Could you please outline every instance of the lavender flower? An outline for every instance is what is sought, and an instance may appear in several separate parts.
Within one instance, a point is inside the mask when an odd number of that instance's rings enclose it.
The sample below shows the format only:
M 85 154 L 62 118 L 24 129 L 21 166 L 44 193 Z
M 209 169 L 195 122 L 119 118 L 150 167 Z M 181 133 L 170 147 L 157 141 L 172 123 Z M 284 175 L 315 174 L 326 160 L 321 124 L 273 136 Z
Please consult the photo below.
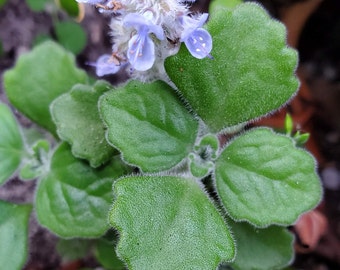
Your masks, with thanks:
M 103 54 L 105 55 L 100 56 L 96 62 L 97 63 L 91 64 L 89 64 L 95 67 L 96 67 L 96 73 L 99 77 L 110 74 L 114 74 L 118 72 L 122 65 L 116 65 L 112 60 L 112 56 L 107 54 Z
M 211 57 L 210 53 L 212 49 L 212 39 L 210 35 L 206 30 L 202 28 L 203 25 L 206 21 L 208 17 L 207 13 L 200 15 L 199 20 L 186 16 L 181 17 L 181 23 L 184 29 L 181 35 L 180 41 L 184 42 L 190 53 L 196 58 L 201 59 L 207 57 Z
M 208 18 L 208 14 L 204 14 L 200 16 L 190 16 L 190 11 L 187 3 L 192 3 L 196 0 L 77 0 L 77 2 L 95 5 L 101 13 L 105 13 L 112 18 L 110 25 L 113 45 L 112 48 L 112 53 L 115 57 L 108 55 L 102 56 L 97 62 L 93 64 L 97 70 L 97 75 L 101 76 L 117 72 L 120 68 L 124 68 L 132 78 L 144 81 L 149 81 L 167 78 L 164 66 L 164 62 L 166 58 L 177 53 L 180 47 L 181 42 L 184 42 L 191 54 L 195 57 L 201 59 L 205 57 L 211 57 L 210 52 L 212 48 L 212 39 L 209 33 L 202 27 Z
M 128 46 L 127 57 L 129 61 L 133 68 L 139 71 L 144 71 L 149 69 L 153 66 L 155 59 L 155 46 L 152 40 L 149 35 L 151 33 L 155 34 L 159 40 L 163 40 L 164 36 L 163 29 L 158 25 L 152 24 L 154 23 L 146 17 L 150 14 L 148 13 L 143 16 L 143 15 L 136 13 L 131 13 L 126 15 L 123 21 L 124 26 L 136 28 L 134 29 L 138 32 L 129 40 Z

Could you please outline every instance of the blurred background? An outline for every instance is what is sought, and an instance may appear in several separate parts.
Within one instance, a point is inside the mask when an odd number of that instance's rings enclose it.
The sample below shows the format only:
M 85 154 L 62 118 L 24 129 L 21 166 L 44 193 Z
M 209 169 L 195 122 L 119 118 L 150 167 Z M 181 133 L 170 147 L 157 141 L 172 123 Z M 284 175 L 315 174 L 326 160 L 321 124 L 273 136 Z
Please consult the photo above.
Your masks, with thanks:
M 306 146 L 316 158 L 318 169 L 324 188 L 324 198 L 317 209 L 304 215 L 292 229 L 296 236 L 295 248 L 297 253 L 292 269 L 333 270 L 340 269 L 340 14 L 340 0 L 263 0 L 258 2 L 266 8 L 273 18 L 280 20 L 287 26 L 288 34 L 287 43 L 299 51 L 300 63 L 297 71 L 301 84 L 298 94 L 288 106 L 269 118 L 263 119 L 254 125 L 267 125 L 278 129 L 283 128 L 286 113 L 291 114 L 296 130 L 310 133 L 310 138 Z M 98 13 L 95 8 L 88 6 L 79 7 L 74 0 L 0 0 L 0 100 L 6 102 L 3 88 L 2 77 L 5 70 L 13 67 L 17 58 L 41 42 L 50 39 L 55 40 L 76 55 L 78 65 L 94 75 L 94 69 L 88 64 L 95 62 L 100 55 L 111 51 L 108 23 L 108 19 Z M 90 254 L 81 259 L 64 259 L 62 246 L 55 236 L 37 225 L 34 218 L 30 221 L 30 258 L 24 269 L 29 270 L 61 269 L 65 270 L 78 269 L 82 267 L 97 267 L 96 262 Z M 33 201 L 35 182 L 23 182 L 14 179 L 0 188 L 0 199 L 20 203 Z M 202 11 L 207 12 L 212 1 L 206 0 L 197 0 L 192 7 L 193 11 Z M 125 78 L 123 73 L 104 78 L 115 84 Z M 30 122 L 17 113 L 21 122 L 28 126 Z M 234 2 L 239 2 L 235 0 L 224 0 Z

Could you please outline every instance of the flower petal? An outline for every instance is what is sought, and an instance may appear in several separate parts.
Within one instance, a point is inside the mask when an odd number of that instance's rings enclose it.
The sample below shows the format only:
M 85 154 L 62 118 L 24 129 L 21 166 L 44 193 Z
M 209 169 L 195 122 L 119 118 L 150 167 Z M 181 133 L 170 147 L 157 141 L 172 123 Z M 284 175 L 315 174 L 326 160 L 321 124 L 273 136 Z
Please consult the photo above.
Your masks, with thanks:
M 131 38 L 129 42 L 128 47 L 127 57 L 130 63 L 133 68 L 139 71 L 144 71 L 149 69 L 153 66 L 155 59 L 155 52 L 154 43 L 145 31 L 143 31 L 135 35 Z
M 200 59 L 204 58 L 208 56 L 212 49 L 212 39 L 210 35 L 206 30 L 202 28 L 198 28 L 188 37 L 184 40 L 186 46 L 191 54 L 196 58 Z
M 181 41 L 183 41 L 189 37 L 195 30 L 202 27 L 208 18 L 208 13 L 204 13 L 197 19 L 193 18 L 189 16 L 182 16 L 180 19 L 180 21 L 183 27 L 183 31 L 181 35 Z
M 138 32 L 142 30 L 141 29 L 146 27 L 148 33 L 154 33 L 159 40 L 163 40 L 164 38 L 164 32 L 161 26 L 155 24 L 150 20 L 149 20 L 144 16 L 138 13 L 129 13 L 124 17 L 123 22 L 124 26 L 131 27 L 135 28 Z
M 106 54 L 101 56 L 100 56 L 97 61 L 93 66 L 97 67 L 96 68 L 96 73 L 99 77 L 110 74 L 114 74 L 118 72 L 121 67 L 114 64 L 112 61 L 111 55 Z

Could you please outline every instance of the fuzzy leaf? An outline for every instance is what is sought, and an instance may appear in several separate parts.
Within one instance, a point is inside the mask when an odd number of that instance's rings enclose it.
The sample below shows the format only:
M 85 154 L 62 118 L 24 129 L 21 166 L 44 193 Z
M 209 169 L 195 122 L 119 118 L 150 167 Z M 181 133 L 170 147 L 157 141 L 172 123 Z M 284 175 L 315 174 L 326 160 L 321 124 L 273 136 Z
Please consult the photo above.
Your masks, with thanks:
M 105 167 L 97 169 L 93 169 L 86 163 L 77 159 L 72 155 L 68 145 L 65 143 L 59 146 L 52 159 L 50 173 L 45 176 L 39 184 L 36 196 L 36 205 L 37 217 L 40 223 L 56 234 L 62 237 L 97 237 L 103 235 L 108 228 L 107 219 L 108 210 L 112 201 L 112 184 L 114 179 L 129 171 L 119 160 L 114 160 Z
M 321 185 L 315 170 L 315 161 L 307 152 L 294 146 L 292 139 L 285 136 L 273 133 L 269 128 L 259 128 L 247 132 L 232 141 L 223 151 L 217 161 L 215 174 L 217 191 L 224 206 L 231 217 L 235 220 L 240 221 L 245 220 L 260 227 L 276 224 L 289 225 L 295 222 L 300 214 L 315 207 L 321 199 Z
M 6 93 L 11 103 L 20 111 L 32 120 L 45 128 L 54 134 L 56 129 L 51 117 L 49 110 L 50 103 L 58 96 L 70 90 L 76 83 L 87 83 L 87 74 L 75 66 L 74 56 L 67 52 L 61 47 L 55 43 L 48 41 L 36 47 L 29 53 L 21 56 L 17 62 L 14 68 L 8 71 L 4 75 L 4 83 Z
M 237 248 L 237 253 L 235 261 L 231 265 L 234 270 L 264 270 L 281 269 L 286 266 L 291 262 L 294 253 L 293 248 L 293 241 L 294 239 L 292 234 L 288 232 L 286 228 L 276 226 L 272 226 L 264 229 L 258 229 L 246 223 L 230 222 Z
M 0 184 L 4 183 L 5 181 L 9 179 L 19 166 L 24 152 L 24 148 L 22 139 L 21 134 L 19 130 L 18 125 L 12 113 L 8 107 L 4 104 L 0 103 L 0 173 Z
M 192 179 L 172 176 L 133 176 L 120 179 L 114 185 L 115 202 L 110 213 L 110 223 L 120 232 L 120 240 L 117 247 L 117 254 L 127 263 L 129 270 L 158 269 L 168 270 L 207 269 L 216 269 L 220 261 L 231 261 L 235 254 L 234 244 L 228 228 L 220 214 L 196 181 Z
M 122 152 L 124 160 L 139 167 L 146 172 L 150 172 L 161 171 L 169 169 L 181 162 L 192 149 L 195 142 L 198 127 L 198 123 L 180 102 L 168 85 L 163 82 L 159 81 L 149 84 L 145 84 L 133 81 L 124 87 L 109 92 L 100 98 L 100 111 L 102 118 L 108 127 L 107 138 L 111 144 Z
M 2 269 L 13 270 L 22 269 L 25 262 L 28 254 L 27 250 L 28 242 L 28 223 L 30 214 L 32 207 L 29 205 L 18 205 L 2 201 L 0 201 L 0 243 L 0 264 Z
M 99 97 L 105 92 L 112 89 L 108 83 L 104 81 L 98 81 L 93 87 L 79 84 L 74 86 L 71 91 L 60 96 L 51 104 L 51 111 L 52 117 L 57 127 L 57 133 L 61 139 L 71 144 L 73 155 L 79 158 L 87 159 L 92 167 L 97 167 L 108 161 L 116 151 L 115 149 L 108 144 L 105 138 L 105 128 L 100 118 L 97 105 Z
M 211 54 L 214 58 L 197 59 L 191 56 L 183 45 L 178 54 L 168 58 L 165 63 L 166 70 L 171 79 L 192 108 L 210 128 L 212 132 L 217 132 L 227 127 L 233 126 L 259 117 L 273 111 L 287 102 L 297 90 L 298 81 L 294 74 L 297 63 L 297 55 L 296 51 L 286 46 L 286 33 L 284 25 L 271 19 L 264 9 L 253 3 L 239 4 L 234 10 L 221 8 L 213 14 L 206 26 L 213 39 L 213 48 Z

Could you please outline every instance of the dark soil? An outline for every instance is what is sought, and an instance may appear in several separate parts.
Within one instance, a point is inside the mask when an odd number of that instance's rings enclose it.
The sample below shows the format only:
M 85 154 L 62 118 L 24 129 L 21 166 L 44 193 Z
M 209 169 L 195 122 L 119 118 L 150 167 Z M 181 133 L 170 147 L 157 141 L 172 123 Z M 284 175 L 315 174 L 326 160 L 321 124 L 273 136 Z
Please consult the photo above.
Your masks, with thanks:
M 324 0 L 308 20 L 304 27 L 298 43 L 298 49 L 301 61 L 298 75 L 302 75 L 306 82 L 311 96 L 308 105 L 312 112 L 309 120 L 311 137 L 316 142 L 311 150 L 318 157 L 319 171 L 324 187 L 324 198 L 318 210 L 326 217 L 328 225 L 317 246 L 312 249 L 307 249 L 305 254 L 298 253 L 294 265 L 295 269 L 335 270 L 340 268 L 340 15 L 340 0 Z M 8 0 L 7 4 L 0 10 L 0 38 L 3 48 L 3 52 L 0 56 L 0 101 L 7 102 L 3 89 L 2 76 L 4 71 L 12 67 L 19 56 L 32 48 L 34 38 L 39 34 L 48 34 L 54 36 L 51 15 L 47 12 L 33 12 L 28 8 L 23 0 Z M 57 238 L 52 234 L 37 224 L 33 215 L 30 222 L 30 257 L 25 268 L 26 270 L 69 269 L 76 269 L 67 264 L 63 263 L 55 248 Z M 81 23 L 88 33 L 88 45 L 77 58 L 79 66 L 88 69 L 87 62 L 93 62 L 102 54 L 110 51 L 107 22 L 103 16 L 99 16 L 94 8 L 87 7 L 85 19 Z M 18 203 L 28 203 L 33 201 L 35 182 L 24 182 L 14 179 L 0 188 L 0 199 Z M 280 11 L 298 2 L 308 2 L 306 1 L 270 1 L 262 0 L 264 4 L 274 17 L 280 18 Z M 91 257 L 76 263 L 77 267 L 84 266 L 94 267 L 96 264 Z M 209 1 L 202 0 L 197 2 L 193 8 L 197 10 L 207 10 Z M 30 125 L 29 121 L 17 113 L 20 120 L 24 125 Z M 114 83 L 121 78 L 115 76 L 107 79 Z M 66 14 L 56 14 L 62 19 Z

